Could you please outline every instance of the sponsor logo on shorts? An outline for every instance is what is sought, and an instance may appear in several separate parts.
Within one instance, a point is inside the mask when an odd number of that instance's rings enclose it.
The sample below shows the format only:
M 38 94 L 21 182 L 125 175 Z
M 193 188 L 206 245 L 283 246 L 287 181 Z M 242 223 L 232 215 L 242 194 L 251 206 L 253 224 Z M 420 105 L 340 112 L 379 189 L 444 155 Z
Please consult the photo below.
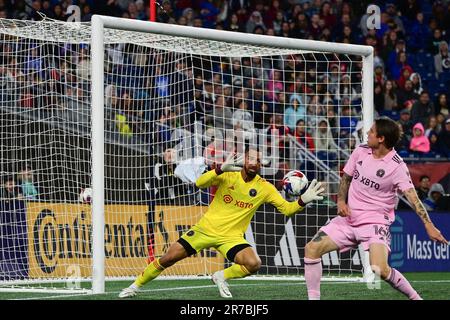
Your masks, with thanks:
M 233 201 L 233 197 L 230 195 L 224 195 L 223 197 L 223 201 L 228 204 L 232 202 Z

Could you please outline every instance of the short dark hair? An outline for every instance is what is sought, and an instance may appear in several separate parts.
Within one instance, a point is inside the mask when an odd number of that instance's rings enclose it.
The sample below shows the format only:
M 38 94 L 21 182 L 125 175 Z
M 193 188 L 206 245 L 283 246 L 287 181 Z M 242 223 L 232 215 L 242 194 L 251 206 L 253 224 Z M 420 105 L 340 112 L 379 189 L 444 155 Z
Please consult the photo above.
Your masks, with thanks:
M 384 143 L 386 148 L 390 149 L 394 147 L 398 143 L 400 139 L 400 131 L 398 126 L 396 122 L 388 117 L 382 117 L 376 120 L 375 119 L 375 124 L 377 132 L 377 137 L 385 137 Z
M 429 179 L 430 181 L 430 177 L 427 175 L 422 175 L 421 177 L 420 175 L 419 181 L 422 181 L 424 179 Z

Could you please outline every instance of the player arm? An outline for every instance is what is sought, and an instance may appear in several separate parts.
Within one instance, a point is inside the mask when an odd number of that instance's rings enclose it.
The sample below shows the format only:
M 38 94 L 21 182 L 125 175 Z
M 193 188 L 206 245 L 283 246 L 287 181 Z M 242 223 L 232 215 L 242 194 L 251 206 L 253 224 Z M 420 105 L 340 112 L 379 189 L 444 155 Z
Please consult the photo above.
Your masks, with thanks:
M 413 207 L 418 216 L 420 217 L 430 238 L 434 241 L 438 241 L 448 245 L 448 242 L 441 233 L 440 230 L 435 227 L 430 218 L 426 209 L 423 204 L 420 200 L 414 188 L 410 188 L 403 192 L 405 196 Z
M 297 201 L 291 202 L 286 201 L 278 192 L 273 185 L 268 185 L 269 190 L 268 194 L 269 194 L 268 202 L 275 206 L 279 211 L 287 216 L 291 216 L 296 213 L 304 209 L 307 203 L 317 200 L 323 200 L 323 196 L 320 195 L 325 191 L 321 184 L 315 179 L 313 179 L 305 192 L 301 195 Z
M 211 187 L 209 186 L 215 185 L 215 186 L 219 184 L 221 177 L 219 176 L 223 173 L 218 169 L 213 169 L 201 175 L 196 181 L 196 186 L 201 189 Z
M 414 188 L 410 188 L 404 192 L 404 196 L 406 197 L 413 208 L 424 224 L 431 223 L 431 220 L 426 209 L 423 204 L 419 198 L 415 189 Z
M 338 202 L 341 202 L 346 203 L 347 199 L 348 193 L 352 179 L 352 176 L 351 176 L 346 173 L 344 173 L 340 181 L 338 193 Z
M 300 199 L 297 201 L 290 202 L 285 200 L 279 193 L 274 186 L 273 189 L 269 193 L 268 201 L 267 202 L 273 205 L 279 211 L 283 214 L 289 217 L 294 215 L 294 214 L 299 212 L 304 209 L 305 205 Z

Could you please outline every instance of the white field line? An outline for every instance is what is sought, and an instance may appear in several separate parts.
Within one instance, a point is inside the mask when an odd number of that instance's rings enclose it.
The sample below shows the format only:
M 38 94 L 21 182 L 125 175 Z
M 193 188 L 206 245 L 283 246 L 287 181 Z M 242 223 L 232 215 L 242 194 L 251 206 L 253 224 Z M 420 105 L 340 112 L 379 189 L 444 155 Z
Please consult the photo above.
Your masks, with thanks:
M 201 286 L 188 286 L 178 287 L 162 288 L 145 290 L 141 290 L 140 293 L 147 293 L 169 291 L 177 291 L 194 289 L 207 288 L 213 288 L 217 285 L 203 285 Z M 9 299 L 12 300 L 30 300 L 53 299 L 59 299 L 63 300 L 68 297 L 77 297 L 86 296 L 86 294 L 73 294 L 71 295 L 64 295 L 46 296 L 34 297 L 19 299 Z M 450 283 L 450 280 L 411 280 L 410 283 Z M 361 282 L 350 281 L 346 282 L 340 281 L 334 282 L 328 281 L 321 283 L 321 285 L 334 284 L 361 284 Z M 239 284 L 236 283 L 229 286 L 231 287 L 254 286 L 266 286 L 266 283 L 257 283 Z M 293 283 L 280 283 L 275 285 L 284 286 L 289 286 L 301 284 L 304 284 L 305 281 L 300 281 Z M 116 295 L 120 292 L 108 292 L 98 295 Z M 273 283 L 270 284 L 273 285 Z

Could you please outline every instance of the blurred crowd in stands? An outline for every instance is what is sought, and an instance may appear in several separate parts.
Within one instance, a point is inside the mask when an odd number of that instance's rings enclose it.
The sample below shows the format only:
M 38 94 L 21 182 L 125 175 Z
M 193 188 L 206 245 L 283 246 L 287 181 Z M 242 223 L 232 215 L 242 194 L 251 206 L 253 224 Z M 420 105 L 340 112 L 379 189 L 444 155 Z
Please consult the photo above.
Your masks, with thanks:
M 279 129 L 281 158 L 295 159 L 289 135 L 333 169 L 343 164 L 337 162 L 339 150 L 351 150 L 362 142 L 364 133 L 360 119 L 362 63 L 358 57 L 307 53 L 274 57 L 233 58 L 191 57 L 131 44 L 107 45 L 106 102 L 112 128 L 127 140 L 142 137 L 160 147 L 159 154 L 175 146 L 186 133 L 196 130 L 191 124 L 200 122 L 205 134 L 209 139 L 204 147 L 206 157 L 221 157 L 226 129 L 242 131 L 245 137 L 252 138 L 260 130 Z M 448 50 L 450 35 L 450 1 L 414 0 L 392 1 L 296 0 L 157 0 L 157 21 L 180 25 L 312 40 L 369 45 L 374 47 L 374 105 L 377 115 L 389 117 L 397 121 L 403 135 L 396 149 L 404 159 L 427 159 L 444 160 L 450 157 L 450 58 Z M 42 42 L 29 40 L 15 44 L 4 35 L 1 42 L 0 79 L 3 100 L 20 101 L 20 107 L 66 108 L 70 99 L 85 103 L 89 101 L 90 59 L 89 47 L 83 44 L 61 45 L 47 45 Z M 93 13 L 142 20 L 149 20 L 149 1 L 137 0 L 0 0 L 0 18 L 27 20 L 42 20 L 44 16 L 65 22 L 71 14 L 66 12 L 69 5 L 79 5 L 81 22 L 90 22 Z M 381 10 L 379 29 L 368 29 L 366 9 L 369 4 L 377 4 Z M 17 82 L 26 84 L 19 98 L 6 89 L 20 87 Z M 310 161 L 303 158 L 306 170 Z
M 375 50 L 374 77 L 374 103 L 377 113 L 397 120 L 404 134 L 397 148 L 403 157 L 424 157 L 431 158 L 450 157 L 450 123 L 449 116 L 450 60 L 448 49 L 450 34 L 450 1 L 415 0 L 393 1 L 373 1 L 381 10 L 379 29 L 368 29 L 367 22 L 369 15 L 364 12 L 369 2 L 334 0 L 158 0 L 157 5 L 157 21 L 166 23 L 286 37 L 371 45 Z M 299 141 L 314 151 L 314 139 L 301 139 L 302 135 L 317 136 L 320 130 L 310 130 L 320 123 L 332 127 L 348 127 L 348 132 L 341 133 L 352 138 L 346 143 L 349 148 L 357 145 L 362 133 L 357 120 L 358 108 L 352 107 L 359 104 L 361 63 L 338 62 L 327 66 L 328 70 L 322 70 L 301 61 L 306 57 L 297 55 L 285 61 L 284 65 L 270 66 L 261 74 L 255 74 L 255 68 L 268 63 L 257 59 L 235 59 L 230 62 L 230 70 L 220 70 L 229 74 L 244 73 L 246 66 L 251 74 L 243 74 L 241 78 L 232 77 L 215 79 L 212 75 L 206 76 L 201 72 L 189 75 L 186 66 L 179 66 L 181 77 L 195 77 L 195 98 L 203 103 L 187 110 L 196 116 L 203 112 L 207 123 L 208 103 L 216 116 L 222 111 L 223 123 L 213 122 L 222 128 L 241 128 L 249 132 L 259 125 L 283 125 L 285 132 L 300 137 Z M 81 8 L 81 21 L 90 21 L 93 13 L 143 20 L 149 20 L 149 1 L 137 0 L 56 0 L 12 1 L 0 0 L 0 17 L 28 20 L 42 20 L 38 11 L 53 19 L 68 20 L 67 8 L 74 3 Z M 115 116 L 118 128 L 127 137 L 144 129 L 138 118 L 150 119 L 143 110 L 126 110 L 128 102 L 145 100 L 150 95 L 142 90 L 124 90 L 113 92 L 123 109 Z M 174 80 L 169 74 L 154 78 L 159 94 L 171 96 L 169 81 Z M 88 77 L 83 68 L 83 61 L 88 64 L 88 52 L 81 47 L 79 60 L 74 62 L 75 76 Z M 121 47 L 111 52 L 112 63 L 125 62 L 127 48 Z M 157 116 L 163 124 L 176 125 L 176 110 Z M 85 89 L 75 86 L 68 95 L 85 96 Z M 280 113 L 282 117 L 262 118 L 263 111 Z M 248 83 L 248 77 L 263 79 L 263 83 Z M 33 104 L 32 97 L 23 97 L 23 105 Z M 328 120 L 320 118 L 308 119 L 308 115 L 329 116 Z M 1 66 L 0 76 L 7 76 L 7 67 Z M 293 70 L 307 70 L 294 75 L 289 73 Z M 337 125 L 332 114 L 339 116 Z M 62 72 L 69 66 L 61 65 Z M 268 101 L 268 103 L 253 103 L 256 101 Z M 301 127 L 307 124 L 305 134 Z M 338 146 L 343 141 L 335 141 Z M 142 102 L 142 108 L 148 107 Z

